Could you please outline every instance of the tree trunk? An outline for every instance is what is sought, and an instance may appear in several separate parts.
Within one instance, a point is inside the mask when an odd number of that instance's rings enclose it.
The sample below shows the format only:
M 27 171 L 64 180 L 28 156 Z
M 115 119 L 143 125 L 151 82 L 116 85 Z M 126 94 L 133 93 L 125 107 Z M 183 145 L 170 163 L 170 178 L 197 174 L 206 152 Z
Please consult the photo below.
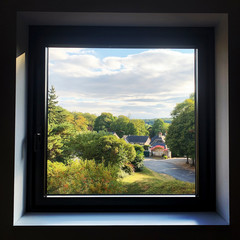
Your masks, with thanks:
M 186 164 L 189 164 L 189 159 L 187 154 L 187 159 Z
M 195 166 L 195 160 L 196 159 L 192 158 L 192 166 Z

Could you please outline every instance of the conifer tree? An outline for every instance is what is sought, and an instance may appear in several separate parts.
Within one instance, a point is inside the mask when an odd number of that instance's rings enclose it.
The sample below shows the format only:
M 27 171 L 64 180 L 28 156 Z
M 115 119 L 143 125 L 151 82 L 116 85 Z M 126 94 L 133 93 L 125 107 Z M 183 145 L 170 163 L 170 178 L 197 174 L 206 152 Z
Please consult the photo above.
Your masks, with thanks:
M 56 122 L 56 112 L 58 101 L 57 102 L 57 97 L 54 86 L 51 86 L 51 89 L 49 90 L 48 97 L 48 118 L 49 124 L 52 124 Z

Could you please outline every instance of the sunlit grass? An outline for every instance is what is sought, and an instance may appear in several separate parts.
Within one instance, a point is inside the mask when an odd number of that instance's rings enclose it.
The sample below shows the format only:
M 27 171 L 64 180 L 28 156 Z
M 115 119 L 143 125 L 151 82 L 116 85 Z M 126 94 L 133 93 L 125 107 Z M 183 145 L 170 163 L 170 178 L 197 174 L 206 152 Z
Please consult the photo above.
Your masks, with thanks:
M 157 173 L 145 167 L 144 167 L 143 171 L 139 172 L 137 172 L 124 178 L 122 181 L 128 191 L 124 194 L 194 194 L 195 192 L 195 184 L 193 183 L 186 182 L 177 180 L 169 175 Z

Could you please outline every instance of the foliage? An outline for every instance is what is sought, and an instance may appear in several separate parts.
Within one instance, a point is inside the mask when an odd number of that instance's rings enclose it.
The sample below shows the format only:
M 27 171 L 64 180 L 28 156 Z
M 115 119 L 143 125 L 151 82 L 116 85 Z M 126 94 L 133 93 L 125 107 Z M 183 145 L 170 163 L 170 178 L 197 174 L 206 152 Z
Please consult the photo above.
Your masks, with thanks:
M 115 194 L 120 192 L 124 192 L 125 190 L 121 183 L 118 179 L 118 174 L 115 168 L 111 166 L 107 166 L 103 163 L 98 164 L 93 160 L 75 160 L 77 161 L 72 161 L 69 165 L 65 165 L 62 163 L 48 161 L 47 176 L 47 190 L 48 194 Z
M 156 118 L 154 119 L 143 119 L 145 123 L 151 126 L 153 125 L 155 120 L 156 120 Z M 172 118 L 161 118 L 164 122 L 165 123 L 169 123 L 169 125 L 172 121 Z
M 134 170 L 137 171 L 141 171 L 144 165 L 143 163 L 144 157 L 144 147 L 140 145 L 136 144 L 134 144 L 134 147 L 136 152 L 136 156 L 133 162 L 132 163 L 134 167 Z
M 111 131 L 110 125 L 115 121 L 116 117 L 115 117 L 110 113 L 103 112 L 102 114 L 95 119 L 94 128 L 95 131 L 102 131 L 100 130 L 107 131 Z
M 68 111 L 57 105 L 58 102 L 54 87 L 52 86 L 49 92 L 48 97 L 48 135 L 47 156 L 48 160 L 55 161 L 65 162 L 72 156 L 71 148 L 69 147 L 71 139 L 75 133 L 73 125 L 67 120 L 70 113 Z
M 111 126 L 111 130 L 114 132 L 116 132 L 119 137 L 121 138 L 124 136 L 122 135 L 127 135 L 132 134 L 134 130 L 131 129 L 130 121 L 128 117 L 121 115 L 115 120 L 117 121 L 112 122 Z
M 80 132 L 81 131 L 87 131 L 88 125 L 87 119 L 83 116 L 82 115 L 81 113 L 73 112 L 74 113 L 69 113 L 67 120 L 72 124 L 73 124 L 74 127 L 76 131 Z
M 126 143 L 123 139 L 119 139 L 115 136 L 103 131 L 97 132 L 92 132 L 82 132 L 77 135 L 72 143 L 73 148 L 77 157 L 85 159 L 94 159 L 98 163 L 102 162 L 104 161 L 106 165 L 113 165 L 117 166 L 119 170 L 124 168 L 125 164 L 131 163 L 134 159 L 136 155 L 134 148 L 131 144 Z
M 172 112 L 173 119 L 172 123 L 169 127 L 167 136 L 166 137 L 166 142 L 168 146 L 171 150 L 173 156 L 184 156 L 191 157 L 193 160 L 195 156 L 195 116 L 194 99 L 191 98 L 187 99 L 184 102 L 177 104 L 175 108 Z
M 48 98 L 48 120 L 49 124 L 57 123 L 56 122 L 56 108 L 58 103 L 57 98 L 57 96 L 55 92 L 55 89 L 52 85 L 50 91 L 49 89 Z
M 133 119 L 130 121 L 133 125 L 133 131 L 132 135 L 143 136 L 148 136 L 149 134 L 149 132 L 146 125 L 144 121 L 140 119 Z
M 48 129 L 48 141 L 47 152 L 48 160 L 55 161 L 65 162 L 71 157 L 72 153 L 71 147 L 70 146 L 72 137 L 74 136 L 74 130 L 72 125 L 66 122 L 65 123 L 59 124 L 49 124 Z
M 115 165 L 119 167 L 121 170 L 127 164 L 131 163 L 134 159 L 136 157 L 136 153 L 133 146 L 130 144 L 126 143 L 124 139 L 119 139 L 115 136 L 111 135 L 107 136 L 100 137 L 97 146 L 96 153 L 99 155 L 95 157 L 95 160 L 99 162 L 104 160 L 106 164 Z
M 167 130 L 167 123 L 166 125 L 162 119 L 156 119 L 153 124 L 150 134 L 150 137 L 153 137 L 159 134 L 160 131 L 163 134 L 165 134 Z
M 134 165 L 130 163 L 125 163 L 123 167 L 122 168 L 123 172 L 124 172 L 131 175 L 132 174 L 134 173 Z
M 149 133 L 146 126 L 144 121 L 139 119 L 130 119 L 127 117 L 123 115 L 120 115 L 111 125 L 110 127 L 112 131 L 116 132 L 119 137 L 122 138 L 124 134 L 125 135 L 139 135 L 137 136 L 145 135 L 149 135 Z
M 79 132 L 72 140 L 71 144 L 72 150 L 74 153 L 74 155 L 80 158 L 87 159 L 99 159 L 99 155 L 97 151 L 98 147 L 98 142 L 101 137 L 105 136 L 110 134 L 110 133 L 103 131 L 95 132 L 97 131 L 86 131 L 84 132 Z
M 80 113 L 87 121 L 88 128 L 89 130 L 93 130 L 94 125 L 95 121 L 95 119 L 98 117 L 94 114 L 86 113 Z
M 144 147 L 138 144 L 134 144 L 135 151 L 140 153 L 144 153 Z
M 149 150 L 150 146 L 151 145 L 145 145 L 143 146 L 144 150 Z

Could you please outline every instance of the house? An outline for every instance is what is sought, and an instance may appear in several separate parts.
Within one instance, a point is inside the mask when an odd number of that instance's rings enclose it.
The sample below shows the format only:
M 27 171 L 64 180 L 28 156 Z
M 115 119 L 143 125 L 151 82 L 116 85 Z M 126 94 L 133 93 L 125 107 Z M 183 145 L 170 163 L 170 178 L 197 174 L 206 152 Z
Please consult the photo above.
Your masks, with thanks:
M 149 145 L 151 140 L 150 139 L 148 136 L 144 136 L 128 135 L 124 135 L 123 138 L 127 143 L 135 144 L 144 145 Z
M 171 158 L 171 153 L 170 149 L 168 149 L 166 144 L 165 141 L 165 136 L 163 136 L 161 132 L 160 133 L 152 138 L 150 143 L 151 147 L 152 156 L 156 156 L 160 157 L 167 156 L 169 158 Z
M 157 145 L 151 148 L 151 150 L 152 156 L 163 157 L 164 155 L 168 155 L 166 154 L 167 148 L 166 150 L 163 146 L 159 145 Z
M 150 145 L 153 147 L 157 145 L 164 146 L 162 147 L 167 148 L 165 142 L 165 138 L 162 134 L 161 131 L 158 135 L 154 136 L 151 140 Z
M 153 147 L 149 150 L 151 150 L 151 154 L 152 156 L 161 157 L 168 156 L 166 157 L 171 158 L 171 153 L 170 149 L 163 147 L 165 146 L 160 145 L 157 145 Z M 168 145 L 164 145 L 166 146 Z

